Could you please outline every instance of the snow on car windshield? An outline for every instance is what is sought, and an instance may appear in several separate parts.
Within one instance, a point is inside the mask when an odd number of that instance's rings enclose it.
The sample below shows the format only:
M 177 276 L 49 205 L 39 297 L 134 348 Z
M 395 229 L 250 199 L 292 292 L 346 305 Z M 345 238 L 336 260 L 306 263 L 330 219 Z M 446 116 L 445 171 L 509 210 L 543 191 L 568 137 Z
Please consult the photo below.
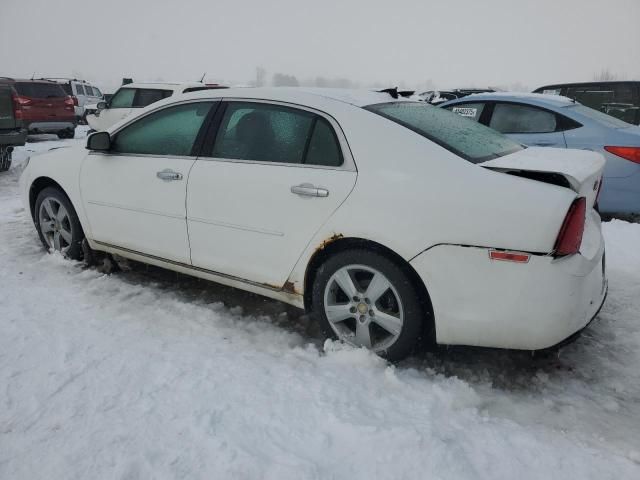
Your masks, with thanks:
M 443 109 L 417 102 L 393 102 L 366 106 L 366 109 L 408 128 L 447 149 L 459 156 L 473 163 L 478 163 L 503 156 L 521 150 L 522 146 L 503 135 L 483 125 Z

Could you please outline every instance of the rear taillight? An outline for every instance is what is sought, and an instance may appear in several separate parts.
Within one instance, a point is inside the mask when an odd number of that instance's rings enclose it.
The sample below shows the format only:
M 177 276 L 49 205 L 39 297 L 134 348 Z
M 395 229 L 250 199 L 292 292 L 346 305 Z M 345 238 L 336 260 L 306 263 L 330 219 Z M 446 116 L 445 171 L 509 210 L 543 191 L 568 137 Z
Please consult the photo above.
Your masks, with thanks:
M 554 256 L 564 256 L 578 253 L 581 244 L 585 226 L 586 214 L 586 198 L 580 197 L 573 202 L 568 211 L 557 238 L 554 250 Z
M 64 101 L 65 105 L 70 106 L 77 106 L 78 104 L 77 98 L 74 96 L 67 96 Z
M 29 98 L 18 95 L 14 97 L 14 101 L 19 105 L 22 107 L 23 106 L 28 106 L 32 105 L 33 101 Z
M 22 104 L 20 101 L 21 98 L 24 100 L 28 100 L 29 99 L 24 99 L 14 94 L 12 97 L 13 101 L 13 106 L 14 118 L 17 120 L 24 120 L 24 117 L 22 108 Z
M 605 146 L 604 149 L 608 152 L 625 159 L 631 161 L 635 163 L 640 163 L 640 147 L 634 147 L 612 146 Z

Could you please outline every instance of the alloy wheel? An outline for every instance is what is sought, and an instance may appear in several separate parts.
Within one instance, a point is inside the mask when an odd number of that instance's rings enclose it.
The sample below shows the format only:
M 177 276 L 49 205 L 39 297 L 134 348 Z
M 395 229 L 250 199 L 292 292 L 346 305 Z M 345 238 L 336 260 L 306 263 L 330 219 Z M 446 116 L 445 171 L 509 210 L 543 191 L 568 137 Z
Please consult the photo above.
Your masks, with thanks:
M 324 311 L 331 327 L 339 339 L 356 346 L 362 346 L 377 352 L 385 350 L 395 342 L 402 331 L 404 319 L 404 313 L 401 299 L 394 287 L 384 274 L 373 268 L 363 265 L 347 265 L 337 270 L 330 278 L 324 291 Z
M 69 250 L 72 242 L 72 229 L 69 214 L 65 207 L 56 199 L 52 197 L 46 197 L 41 203 L 38 214 L 38 220 L 42 234 L 49 248 L 55 250 L 65 253 Z

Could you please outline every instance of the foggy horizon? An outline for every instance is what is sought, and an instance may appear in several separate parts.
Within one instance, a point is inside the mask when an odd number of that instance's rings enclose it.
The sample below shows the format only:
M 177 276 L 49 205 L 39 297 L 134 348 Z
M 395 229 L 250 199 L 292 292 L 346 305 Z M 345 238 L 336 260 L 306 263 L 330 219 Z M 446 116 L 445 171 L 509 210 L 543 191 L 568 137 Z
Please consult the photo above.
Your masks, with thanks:
M 274 74 L 293 75 L 300 84 L 317 84 L 318 76 L 346 86 L 399 86 L 413 89 L 475 87 L 497 87 L 513 89 L 532 89 L 545 84 L 592 80 L 603 72 L 618 79 L 640 79 L 640 64 L 629 64 L 628 58 L 640 58 L 640 2 L 633 0 L 614 0 L 607 2 L 568 0 L 561 3 L 545 0 L 526 4 L 503 0 L 453 0 L 443 4 L 412 1 L 382 2 L 353 1 L 345 4 L 333 0 L 307 5 L 291 0 L 282 0 L 269 3 L 195 0 L 178 3 L 164 0 L 142 4 L 117 0 L 104 4 L 78 4 L 56 0 L 3 0 L 0 9 L 0 75 L 19 77 L 76 77 L 88 80 L 108 91 L 118 87 L 123 76 L 139 81 L 198 81 L 206 71 L 205 81 L 236 85 L 254 85 L 258 68 L 265 69 L 265 84 L 272 84 Z M 608 25 L 607 12 L 628 12 Z

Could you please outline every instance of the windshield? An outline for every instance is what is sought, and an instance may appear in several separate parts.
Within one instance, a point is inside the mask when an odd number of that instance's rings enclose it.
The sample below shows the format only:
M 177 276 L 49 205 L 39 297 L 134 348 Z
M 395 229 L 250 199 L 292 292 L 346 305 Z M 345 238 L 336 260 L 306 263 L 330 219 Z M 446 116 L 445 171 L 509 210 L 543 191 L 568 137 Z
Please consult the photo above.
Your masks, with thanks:
M 580 104 L 576 104 L 565 108 L 570 108 L 574 111 L 582 115 L 605 125 L 612 128 L 626 128 L 632 126 L 631 124 L 607 114 Z
M 365 108 L 407 128 L 425 137 L 461 157 L 473 163 L 478 163 L 503 156 L 524 149 L 521 145 L 511 140 L 505 136 L 477 122 L 453 113 L 445 109 L 417 102 L 397 102 L 371 105 Z

